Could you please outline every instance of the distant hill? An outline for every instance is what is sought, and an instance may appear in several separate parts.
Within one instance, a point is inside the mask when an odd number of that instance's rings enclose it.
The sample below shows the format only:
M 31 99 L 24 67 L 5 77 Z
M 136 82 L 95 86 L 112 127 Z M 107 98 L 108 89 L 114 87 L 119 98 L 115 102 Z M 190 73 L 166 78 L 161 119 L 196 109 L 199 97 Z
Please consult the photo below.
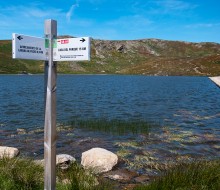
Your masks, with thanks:
M 156 39 L 128 40 L 130 41 L 113 41 L 92 39 L 91 44 L 91 61 L 77 62 L 58 62 L 58 73 L 65 73 L 96 74 L 131 74 L 154 75 L 177 75 L 200 76 L 211 76 L 220 75 L 220 44 L 214 43 L 193 43 L 177 41 L 171 41 Z M 19 60 L 12 59 L 11 53 L 12 45 L 10 40 L 0 40 L 0 74 L 37 73 L 43 73 L 44 67 L 44 61 Z

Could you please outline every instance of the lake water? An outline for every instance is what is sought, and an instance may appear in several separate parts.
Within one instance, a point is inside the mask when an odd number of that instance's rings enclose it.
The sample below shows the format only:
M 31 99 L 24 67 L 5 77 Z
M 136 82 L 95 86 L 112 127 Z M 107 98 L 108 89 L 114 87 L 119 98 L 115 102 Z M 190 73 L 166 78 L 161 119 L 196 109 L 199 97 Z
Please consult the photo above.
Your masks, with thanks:
M 157 123 L 160 127 L 152 130 L 150 134 L 146 135 L 142 134 L 117 136 L 105 134 L 104 132 L 98 132 L 75 129 L 61 130 L 58 135 L 57 150 L 60 153 L 68 153 L 79 158 L 82 151 L 84 151 L 93 146 L 101 146 L 123 155 L 130 163 L 129 167 L 138 170 L 142 167 L 150 167 L 144 164 L 151 158 L 156 162 L 162 162 L 166 157 L 168 162 L 172 159 L 187 159 L 197 157 L 211 158 L 220 157 L 220 89 L 206 77 L 161 77 L 139 76 L 95 75 L 59 75 L 57 79 L 57 122 L 59 126 L 66 126 L 71 121 L 78 119 L 82 120 L 95 119 L 102 119 L 137 120 L 148 121 Z M 0 145 L 5 145 L 17 147 L 21 150 L 21 154 L 31 156 L 42 156 L 43 150 L 44 99 L 44 75 L 0 75 Z M 139 166 L 130 164 L 139 161 Z M 21 131 L 26 130 L 25 134 Z

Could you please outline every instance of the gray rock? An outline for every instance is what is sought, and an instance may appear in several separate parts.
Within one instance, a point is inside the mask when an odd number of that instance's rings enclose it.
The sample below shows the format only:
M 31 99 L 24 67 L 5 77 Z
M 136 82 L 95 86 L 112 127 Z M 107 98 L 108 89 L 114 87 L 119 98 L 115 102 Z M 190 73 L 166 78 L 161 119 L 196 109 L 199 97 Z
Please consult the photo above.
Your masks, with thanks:
M 139 176 L 134 179 L 136 183 L 140 183 L 144 184 L 150 181 L 150 177 L 147 175 L 142 175 L 140 176 Z
M 107 172 L 109 173 L 104 174 L 104 177 L 114 180 L 121 182 L 127 182 L 125 183 L 132 181 L 133 178 L 138 176 L 138 174 L 136 172 L 125 169 L 118 169 L 118 170 Z
M 73 164 L 76 160 L 75 158 L 69 155 L 65 154 L 60 154 L 56 156 L 56 165 L 60 166 L 61 169 L 67 169 L 72 162 Z
M 95 173 L 101 173 L 109 171 L 117 164 L 118 160 L 118 156 L 115 154 L 105 149 L 101 148 L 93 148 L 83 153 L 82 152 L 81 164 L 82 164 L 84 168 L 89 168 L 93 170 L 94 170 Z
M 117 44 L 119 45 L 116 46 L 116 50 L 121 53 L 125 52 L 124 51 L 124 45 Z
M 17 130 L 17 134 L 21 135 L 26 134 L 27 134 L 27 131 L 25 129 L 19 128 Z
M 16 148 L 12 147 L 0 146 L 0 158 L 6 157 L 10 158 L 14 158 L 15 157 L 19 154 L 19 150 Z
M 60 167 L 62 169 L 67 169 L 70 165 L 70 164 L 75 162 L 76 160 L 75 158 L 67 154 L 60 154 L 56 156 L 56 165 Z M 44 166 L 44 159 L 40 160 L 37 160 L 34 162 L 40 165 Z

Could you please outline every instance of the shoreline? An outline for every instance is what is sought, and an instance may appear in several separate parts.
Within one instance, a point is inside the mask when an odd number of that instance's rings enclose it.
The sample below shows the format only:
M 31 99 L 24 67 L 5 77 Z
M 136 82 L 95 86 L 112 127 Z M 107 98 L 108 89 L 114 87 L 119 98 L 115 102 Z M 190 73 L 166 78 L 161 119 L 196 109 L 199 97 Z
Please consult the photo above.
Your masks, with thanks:
M 85 73 L 57 73 L 58 77 L 60 75 L 74 75 L 78 76 L 76 75 L 89 76 L 135 76 L 152 77 L 196 77 L 209 78 L 211 81 L 211 78 L 215 78 L 219 76 L 208 76 L 200 75 L 202 76 L 194 75 L 151 75 L 135 74 L 117 74 L 113 73 L 107 74 L 95 73 L 97 74 L 87 73 L 89 74 Z M 40 73 L 34 74 L 30 73 L 30 74 L 1 74 L 0 72 L 0 76 L 33 76 L 44 75 L 44 73 Z

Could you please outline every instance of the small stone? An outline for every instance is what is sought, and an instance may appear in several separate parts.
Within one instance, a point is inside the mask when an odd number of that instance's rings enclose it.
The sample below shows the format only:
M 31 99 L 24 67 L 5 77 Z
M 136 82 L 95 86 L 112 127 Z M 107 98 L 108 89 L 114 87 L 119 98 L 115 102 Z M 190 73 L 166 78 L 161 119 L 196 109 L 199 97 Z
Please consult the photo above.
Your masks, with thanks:
M 19 152 L 20 151 L 16 148 L 12 147 L 0 146 L 0 158 L 6 157 L 10 158 L 14 158 L 14 157 L 18 156 Z
M 25 129 L 19 128 L 17 130 L 17 134 L 21 135 L 26 134 L 27 134 L 27 131 Z
M 150 177 L 147 175 L 143 175 L 139 176 L 134 179 L 136 181 L 134 182 L 141 183 L 145 183 L 150 181 Z
M 109 179 L 115 180 L 121 182 L 129 182 L 135 177 L 139 175 L 136 172 L 128 170 L 129 169 L 117 169 L 119 170 L 111 171 L 109 172 L 104 175 L 104 177 L 111 178 Z

